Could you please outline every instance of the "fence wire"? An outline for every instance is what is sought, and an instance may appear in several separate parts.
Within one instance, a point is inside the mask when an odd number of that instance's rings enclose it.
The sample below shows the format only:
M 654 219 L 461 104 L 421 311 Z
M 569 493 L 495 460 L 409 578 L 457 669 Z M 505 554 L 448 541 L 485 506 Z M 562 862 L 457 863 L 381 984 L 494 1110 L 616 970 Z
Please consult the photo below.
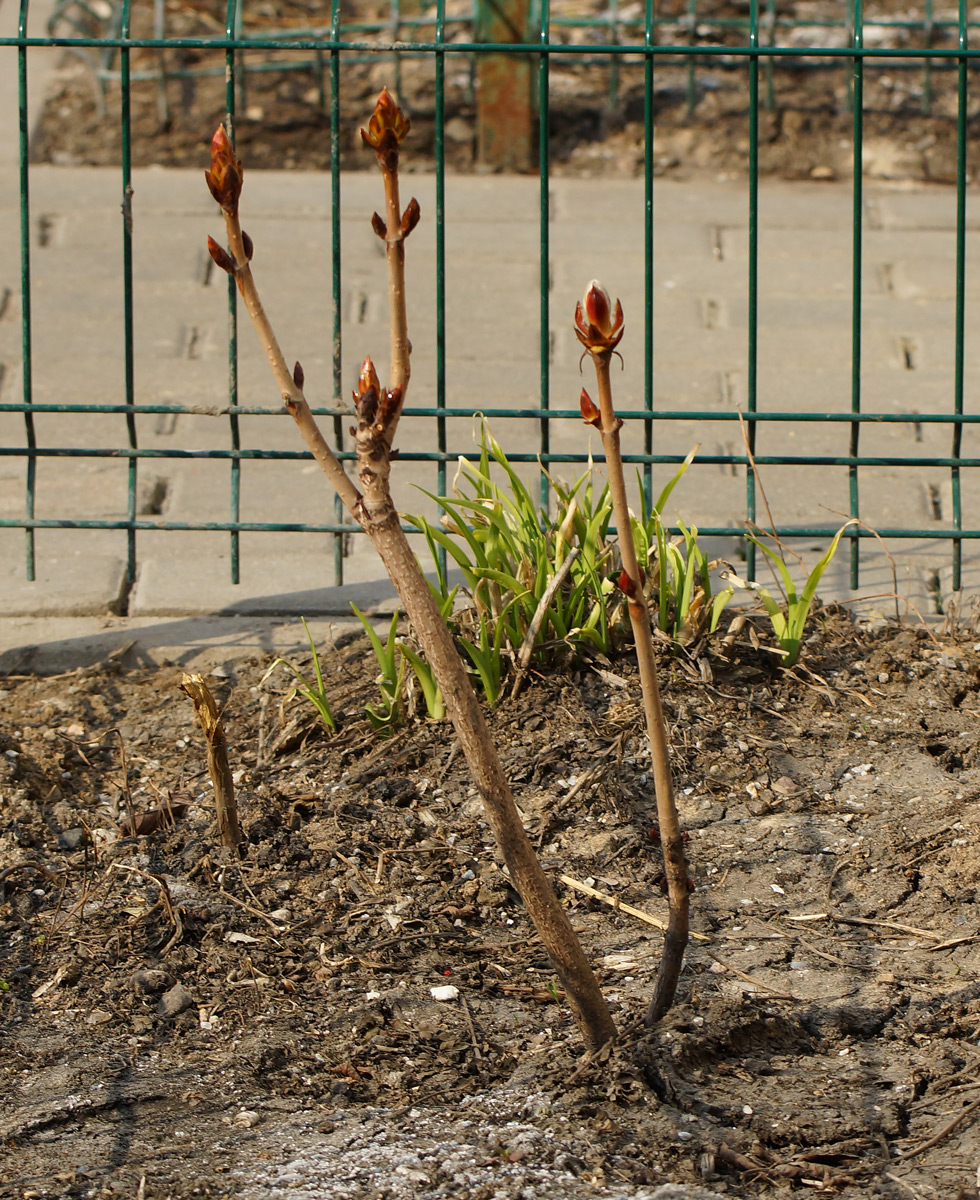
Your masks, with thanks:
M 642 123 L 644 353 L 642 405 L 622 415 L 643 428 L 642 450 L 626 457 L 639 466 L 650 495 L 654 466 L 681 462 L 683 454 L 658 452 L 658 431 L 673 421 L 744 422 L 745 447 L 698 460 L 744 471 L 744 519 L 752 523 L 761 516 L 756 467 L 781 466 L 844 470 L 848 479 L 848 516 L 861 519 L 861 471 L 873 466 L 927 467 L 948 472 L 952 508 L 945 526 L 849 529 L 852 588 L 859 584 L 859 547 L 865 537 L 943 539 L 951 543 L 952 589 L 960 589 L 963 541 L 980 537 L 980 529 L 963 520 L 962 472 L 980 462 L 962 453 L 963 430 L 980 419 L 965 409 L 966 216 L 970 73 L 980 52 L 968 44 L 973 28 L 965 0 L 952 12 L 940 12 L 927 0 L 920 14 L 866 9 L 861 0 L 799 12 L 770 0 L 751 0 L 747 10 L 720 1 L 566 6 L 537 0 L 511 42 L 479 39 L 480 6 L 391 2 L 386 17 L 359 19 L 333 0 L 328 20 L 282 23 L 261 7 L 253 21 L 242 0 L 209 17 L 207 33 L 168 29 L 169 8 L 160 0 L 143 9 L 126 0 L 60 0 L 44 32 L 29 29 L 29 0 L 21 0 L 18 33 L 0 40 L 16 56 L 19 85 L 20 282 L 22 397 L 2 397 L 0 412 L 23 415 L 23 442 L 0 446 L 0 456 L 24 462 L 23 512 L 0 518 L 0 526 L 25 529 L 27 578 L 35 578 L 38 528 L 117 529 L 126 537 L 128 577 L 136 579 L 140 535 L 146 531 L 197 530 L 228 534 L 233 582 L 239 581 L 242 533 L 306 531 L 334 535 L 334 582 L 342 583 L 349 525 L 338 503 L 331 520 L 317 523 L 242 521 L 242 463 L 251 460 L 303 460 L 305 452 L 243 444 L 242 419 L 277 415 L 274 410 L 239 403 L 237 298 L 230 279 L 227 394 L 218 419 L 226 422 L 227 445 L 211 449 L 141 447 L 136 418 L 153 414 L 169 419 L 201 411 L 193 405 L 142 403 L 135 384 L 133 214 L 134 96 L 138 88 L 153 88 L 161 121 L 172 119 L 173 88 L 189 78 L 223 78 L 225 110 L 233 130 L 261 73 L 288 70 L 307 74 L 328 131 L 331 211 L 332 404 L 314 410 L 331 428 L 338 456 L 350 460 L 343 372 L 341 194 L 343 158 L 342 97 L 349 71 L 389 62 L 398 88 L 409 62 L 431 71 L 436 237 L 436 377 L 434 406 L 409 406 L 406 417 L 435 418 L 435 447 L 404 453 L 405 460 L 433 464 L 435 492 L 447 491 L 447 469 L 461 449 L 450 445 L 449 422 L 475 410 L 447 403 L 445 187 L 450 92 L 473 101 L 481 59 L 504 56 L 531 64 L 540 201 L 538 248 L 540 391 L 538 406 L 499 410 L 499 417 L 524 420 L 535 429 L 535 445 L 513 453 L 513 461 L 553 465 L 587 458 L 552 450 L 551 426 L 578 414 L 551 404 L 550 211 L 555 72 L 570 65 L 603 72 L 605 114 L 630 104 Z M 846 77 L 845 95 L 835 101 L 849 115 L 852 188 L 849 398 L 844 411 L 760 410 L 760 127 L 765 114 L 777 108 L 779 72 L 833 72 Z M 92 404 L 42 403 L 33 394 L 34 321 L 44 321 L 44 301 L 32 293 L 32 169 L 27 90 L 29 57 L 39 48 L 61 48 L 85 62 L 105 121 L 118 120 L 124 327 L 119 347 L 124 379 L 122 395 Z M 951 383 L 945 412 L 869 411 L 864 396 L 863 346 L 864 137 L 868 81 L 878 87 L 885 71 L 916 73 L 909 95 L 921 114 L 934 112 L 939 74 L 951 83 L 943 115 L 955 124 L 955 223 L 949 257 L 955 295 L 949 348 Z M 659 405 L 653 341 L 657 256 L 655 116 L 666 92 L 681 90 L 690 116 L 712 100 L 720 71 L 733 78 L 746 125 L 747 278 L 744 404 L 729 409 L 677 410 Z M 140 465 L 156 458 L 211 458 L 229 463 L 228 517 L 221 521 L 175 521 L 139 511 Z M 127 470 L 126 514 L 111 518 L 36 515 L 38 462 L 76 457 L 123 459 Z M 126 443 L 83 448 L 42 444 L 36 421 L 43 413 L 125 418 Z M 846 449 L 831 455 L 759 452 L 759 430 L 783 422 L 846 427 Z M 886 424 L 944 427 L 950 436 L 947 455 L 899 455 L 864 452 L 865 429 Z M 786 537 L 831 536 L 836 524 L 819 520 L 775 531 Z M 731 524 L 702 528 L 702 534 L 732 535 Z M 541 500 L 548 500 L 548 476 L 541 475 Z M 748 573 L 754 574 L 753 546 L 748 545 Z

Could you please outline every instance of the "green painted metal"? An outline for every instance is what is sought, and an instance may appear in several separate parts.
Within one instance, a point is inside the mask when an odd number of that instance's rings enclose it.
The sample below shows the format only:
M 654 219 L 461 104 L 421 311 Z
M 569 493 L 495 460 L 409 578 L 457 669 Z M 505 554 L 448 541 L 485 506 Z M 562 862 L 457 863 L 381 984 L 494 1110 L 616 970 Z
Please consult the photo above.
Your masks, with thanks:
M 859 52 L 863 46 L 863 0 L 852 0 L 852 37 L 855 54 L 852 60 L 851 92 L 853 121 L 853 172 L 852 311 L 851 410 L 856 416 L 861 413 L 862 359 L 863 232 L 863 169 L 864 61 Z M 850 515 L 856 519 L 860 515 L 858 467 L 854 464 L 848 468 Z M 857 538 L 850 537 L 850 572 L 851 588 L 857 588 L 859 579 L 859 555 Z M 854 420 L 850 432 L 850 457 L 857 459 L 861 424 Z
M 748 223 L 749 245 L 748 257 L 747 370 L 747 413 L 751 415 L 757 412 L 758 320 L 758 291 L 759 219 L 758 204 L 759 182 L 759 136 L 758 119 L 759 97 L 759 57 L 755 54 L 749 61 L 749 206 Z M 756 470 L 750 461 L 746 471 L 746 519 L 753 524 L 756 520 Z M 758 0 L 751 0 L 750 48 L 758 49 Z M 756 545 L 748 541 L 745 546 L 747 575 L 751 579 L 755 579 L 756 565 Z M 743 427 L 750 459 L 755 459 L 756 429 L 754 422 Z
M 956 227 L 956 267 L 954 366 L 954 416 L 963 416 L 964 396 L 965 315 L 966 213 L 967 87 L 967 59 L 961 58 L 958 63 L 957 114 Z M 952 522 L 955 530 L 962 529 L 961 467 L 955 466 L 951 468 Z M 962 560 L 962 542 L 958 539 L 953 542 L 952 587 L 955 592 L 961 588 Z M 967 13 L 966 0 L 959 0 L 959 42 L 961 50 L 967 48 Z M 959 458 L 962 438 L 962 422 L 953 424 L 952 452 L 953 458 Z
M 130 0 L 119 0 L 108 37 L 28 35 L 29 0 L 21 0 L 17 35 L 0 41 L 17 52 L 19 124 L 22 400 L 0 403 L 0 411 L 23 415 L 24 445 L 0 447 L 0 456 L 24 461 L 24 515 L 0 519 L 0 527 L 25 530 L 27 578 L 36 577 L 35 529 L 119 529 L 126 538 L 127 576 L 136 577 L 140 531 L 205 530 L 229 534 L 233 583 L 240 577 L 240 533 L 290 531 L 332 534 L 335 583 L 343 582 L 344 548 L 353 528 L 338 502 L 328 523 L 243 522 L 241 516 L 243 461 L 308 460 L 305 450 L 280 451 L 242 445 L 241 418 L 282 412 L 238 405 L 238 312 L 235 286 L 228 280 L 228 402 L 210 408 L 138 402 L 135 362 L 131 92 L 133 84 L 148 73 L 133 69 L 133 51 L 146 48 L 159 53 L 153 79 L 183 77 L 165 64 L 167 51 L 210 48 L 224 55 L 228 130 L 232 138 L 246 78 L 251 71 L 283 67 L 259 60 L 259 51 L 290 50 L 318 72 L 321 103 L 329 106 L 331 177 L 332 404 L 313 411 L 332 423 L 335 448 L 344 461 L 352 460 L 343 438 L 349 412 L 342 370 L 340 199 L 340 104 L 344 66 L 353 61 L 430 59 L 435 73 L 436 385 L 434 407 L 408 407 L 405 416 L 436 418 L 435 449 L 402 454 L 404 460 L 432 464 L 437 492 L 447 491 L 447 465 L 458 457 L 449 440 L 448 419 L 473 415 L 471 408 L 447 405 L 446 360 L 446 88 L 450 63 L 521 59 L 532 66 L 539 183 L 539 407 L 494 410 L 496 416 L 536 421 L 539 448 L 510 454 L 515 463 L 587 464 L 588 453 L 552 453 L 552 422 L 579 416 L 577 409 L 551 407 L 551 370 L 549 142 L 553 64 L 598 61 L 609 68 L 608 105 L 618 105 L 625 66 L 643 62 L 645 143 L 643 164 L 645 309 L 642 409 L 622 414 L 626 422 L 642 421 L 642 452 L 625 458 L 641 468 L 648 497 L 652 496 L 653 468 L 678 464 L 683 455 L 659 452 L 658 436 L 667 422 L 741 422 L 746 452 L 698 454 L 698 462 L 745 470 L 745 519 L 755 521 L 761 497 L 754 466 L 828 467 L 847 472 L 849 514 L 861 518 L 861 470 L 875 466 L 941 468 L 950 472 L 953 508 L 947 528 L 878 530 L 882 537 L 949 541 L 955 590 L 960 587 L 963 543 L 980 539 L 980 530 L 964 526 L 962 472 L 980 466 L 980 458 L 963 455 L 963 429 L 980 423 L 980 413 L 965 412 L 967 134 L 970 71 L 980 53 L 969 45 L 970 31 L 980 27 L 960 0 L 957 21 L 935 15 L 932 0 L 925 0 L 921 17 L 874 19 L 874 24 L 921 34 L 921 45 L 865 46 L 863 0 L 848 0 L 846 46 L 781 45 L 778 37 L 795 23 L 778 13 L 775 0 L 751 0 L 747 17 L 719 18 L 705 11 L 706 0 L 687 0 L 684 18 L 660 16 L 648 0 L 639 21 L 615 0 L 592 18 L 552 14 L 548 0 L 539 0 L 520 42 L 465 40 L 473 19 L 447 16 L 445 0 L 421 14 L 394 0 L 384 21 L 353 24 L 344 20 L 342 0 L 331 0 L 329 25 L 301 31 L 248 32 L 240 0 L 228 0 L 224 32 L 217 38 L 165 38 L 159 23 L 152 38 L 131 38 Z M 31 50 L 44 45 L 96 53 L 103 84 L 118 82 L 121 102 L 122 279 L 124 323 L 120 341 L 124 403 L 62 404 L 35 401 L 32 372 L 31 213 L 27 115 L 27 64 Z M 862 167 L 866 70 L 884 62 L 923 72 L 922 109 L 934 106 L 937 71 L 956 72 L 957 122 L 953 387 L 948 413 L 869 413 L 864 406 L 862 336 L 864 209 Z M 759 411 L 759 302 L 766 281 L 760 278 L 760 106 L 774 107 L 774 70 L 781 61 L 799 67 L 817 62 L 846 72 L 852 111 L 853 163 L 850 402 L 846 412 Z M 656 72 L 680 65 L 684 66 L 691 109 L 700 102 L 699 73 L 706 67 L 745 72 L 749 153 L 746 379 L 745 412 L 658 408 L 653 345 L 657 259 L 653 139 Z M 212 459 L 229 463 L 229 509 L 227 521 L 178 522 L 138 513 L 140 461 L 157 459 Z M 72 457 L 127 460 L 125 517 L 104 520 L 36 517 L 37 462 Z M 141 447 L 137 435 L 138 416 L 204 413 L 228 420 L 228 447 L 205 451 Z M 37 445 L 36 416 L 58 413 L 124 417 L 127 444 L 83 449 Z M 759 427 L 787 422 L 847 425 L 847 453 L 828 455 L 757 453 Z M 867 454 L 861 430 L 872 425 L 945 426 L 951 431 L 948 456 Z M 836 533 L 836 524 L 776 529 L 781 537 L 826 538 Z M 858 584 L 859 547 L 872 532 L 863 527 L 848 531 L 852 585 Z M 578 43 L 566 40 L 568 28 L 588 29 L 590 37 Z M 843 22 L 806 19 L 805 24 L 839 31 Z M 732 536 L 732 526 L 700 529 L 706 535 Z M 549 503 L 548 479 L 541 475 L 541 501 Z M 754 573 L 754 547 L 749 545 L 747 571 Z
M 550 405 L 550 373 L 551 351 L 550 306 L 550 198 L 549 187 L 550 165 L 549 123 L 550 117 L 549 56 L 543 52 L 538 59 L 538 104 L 539 126 L 538 148 L 539 160 L 539 253 L 540 397 L 543 414 L 540 420 L 540 453 L 543 462 L 550 456 L 550 427 L 548 416 Z M 540 0 L 540 35 L 542 43 L 548 40 L 548 28 L 549 0 Z M 547 506 L 549 495 L 548 478 L 543 473 L 540 480 L 541 505 Z
M 33 364 L 31 266 L 29 146 L 27 74 L 27 51 L 26 46 L 29 0 L 21 0 L 19 13 L 18 84 L 19 128 L 20 238 L 21 282 L 21 332 L 23 405 L 27 451 L 25 478 L 25 522 L 33 522 L 35 511 L 36 479 L 36 459 L 31 452 L 37 448 L 36 433 L 33 416 Z M 35 539 L 32 525 L 25 523 L 26 555 L 26 579 L 33 582 L 36 577 Z

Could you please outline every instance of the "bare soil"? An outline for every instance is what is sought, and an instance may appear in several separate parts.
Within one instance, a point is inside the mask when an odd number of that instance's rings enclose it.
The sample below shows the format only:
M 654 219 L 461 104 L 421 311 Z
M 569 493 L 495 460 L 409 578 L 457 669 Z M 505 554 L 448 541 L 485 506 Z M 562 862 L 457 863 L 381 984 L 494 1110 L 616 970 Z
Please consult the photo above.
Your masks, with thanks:
M 810 56 L 762 61 L 760 73 L 759 169 L 764 175 L 822 179 L 847 178 L 853 171 L 852 73 L 848 59 Z M 656 174 L 744 176 L 749 166 L 749 71 L 746 58 L 699 58 L 692 76 L 682 59 L 657 59 L 654 75 L 654 167 Z M 957 74 L 936 59 L 927 72 L 921 60 L 881 59 L 864 64 L 863 165 L 869 177 L 951 182 L 956 176 Z M 549 76 L 549 152 L 553 174 L 638 175 L 644 167 L 644 67 L 638 59 L 622 59 L 613 90 L 608 55 L 582 59 L 554 57 Z M 330 161 L 329 73 L 323 76 L 309 51 L 249 51 L 245 90 L 237 100 L 237 146 L 249 168 L 329 169 Z M 206 166 L 209 137 L 226 112 L 223 53 L 183 49 L 132 52 L 132 152 L 134 165 Z M 357 134 L 382 86 L 396 88 L 414 123 L 410 169 L 432 170 L 434 157 L 436 86 L 433 57 L 403 57 L 397 68 L 388 55 L 342 54 L 338 76 L 340 163 L 345 171 L 374 167 Z M 100 88 L 95 74 L 79 55 L 65 59 L 32 148 L 36 160 L 67 164 L 116 165 L 121 153 L 120 91 L 112 76 Z M 445 164 L 452 171 L 476 171 L 476 106 L 468 58 L 450 53 L 445 58 Z M 692 34 L 683 3 L 658 5 L 657 35 L 662 44 L 746 45 L 748 30 L 714 23 L 747 19 L 748 5 L 709 0 L 698 5 L 699 26 Z M 803 48 L 846 45 L 846 31 L 819 23 L 841 21 L 841 6 L 818 0 L 780 5 L 779 18 L 798 24 L 776 29 L 777 43 Z M 173 0 L 166 7 L 166 32 L 173 37 L 215 37 L 224 30 L 224 5 Z M 257 34 L 301 30 L 327 19 L 298 0 L 250 5 L 246 13 L 247 27 Z M 886 0 L 865 10 L 866 46 L 906 49 L 922 44 L 923 33 L 873 22 L 910 18 L 899 0 Z M 358 0 L 345 7 L 345 21 L 379 18 L 389 6 Z M 580 44 L 601 37 L 601 31 L 555 25 L 551 38 Z M 153 35 L 153 9 L 148 3 L 133 5 L 133 36 Z M 980 103 L 975 94 L 969 97 L 968 178 L 974 178 L 978 164 L 972 135 Z M 955 32 L 936 27 L 931 45 L 947 49 L 955 46 Z M 604 6 L 587 0 L 572 6 L 579 17 L 594 17 Z M 391 41 L 389 33 L 347 35 L 371 42 Z M 469 11 L 469 5 L 449 4 L 448 13 Z M 154 77 L 164 66 L 165 87 Z
M 661 661 L 678 791 L 689 839 L 695 930 L 676 1007 L 656 1030 L 641 1023 L 661 948 L 659 931 L 618 904 L 665 918 L 654 804 L 632 652 L 536 677 L 490 717 L 529 829 L 591 956 L 622 1032 L 619 1044 L 598 1062 L 586 1057 L 552 970 L 503 871 L 449 727 L 417 718 L 385 740 L 371 733 L 361 707 L 377 691 L 367 639 L 346 637 L 323 660 L 340 730 L 329 736 L 298 700 L 278 712 L 286 682 L 257 660 L 209 683 L 222 698 L 247 841 L 240 857 L 217 846 L 203 751 L 177 666 L 147 669 L 114 660 L 58 677 L 2 679 L 0 742 L 0 1196 L 435 1198 L 625 1197 L 668 1180 L 746 1199 L 824 1192 L 857 1197 L 977 1197 L 980 1000 L 977 828 L 980 821 L 980 643 L 900 625 L 861 629 L 837 609 L 817 614 L 803 667 L 781 672 L 746 630 L 696 661 L 663 649 Z M 141 836 L 124 836 L 128 791 L 139 815 L 174 804 L 179 819 Z M 616 903 L 589 898 L 567 880 L 587 883 Z

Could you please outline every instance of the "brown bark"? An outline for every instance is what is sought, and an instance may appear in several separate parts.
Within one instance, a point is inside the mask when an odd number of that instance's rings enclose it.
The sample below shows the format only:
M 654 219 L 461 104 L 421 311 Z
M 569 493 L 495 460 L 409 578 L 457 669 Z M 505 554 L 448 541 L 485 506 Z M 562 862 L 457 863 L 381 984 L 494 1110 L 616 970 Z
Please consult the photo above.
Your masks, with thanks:
M 208 770 L 214 789 L 219 839 L 224 847 L 234 848 L 242 841 L 242 833 L 238 816 L 233 778 L 228 761 L 226 736 L 217 706 L 213 696 L 201 676 L 184 674 L 180 687 L 192 700 L 205 737 Z
M 660 968 L 646 1019 L 649 1026 L 658 1022 L 673 1004 L 689 933 L 689 896 L 687 866 L 680 823 L 673 790 L 666 725 L 661 700 L 649 610 L 634 546 L 621 452 L 619 431 L 622 423 L 614 413 L 610 378 L 611 351 L 592 354 L 596 370 L 599 396 L 599 422 L 623 568 L 629 580 L 628 607 L 638 662 L 647 732 L 650 743 L 662 849 L 668 886 L 669 916 Z

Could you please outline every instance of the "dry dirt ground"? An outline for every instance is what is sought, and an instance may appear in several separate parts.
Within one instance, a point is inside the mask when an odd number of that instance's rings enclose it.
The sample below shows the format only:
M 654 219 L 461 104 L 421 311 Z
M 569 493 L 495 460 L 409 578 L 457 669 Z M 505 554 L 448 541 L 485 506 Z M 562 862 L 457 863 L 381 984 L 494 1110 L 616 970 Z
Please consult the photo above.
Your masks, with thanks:
M 660 932 L 623 906 L 664 918 L 653 798 L 632 653 L 536 677 L 491 715 L 493 731 L 533 838 L 595 965 L 622 1035 L 603 1061 L 588 1060 L 547 960 L 495 855 L 487 825 L 448 726 L 416 719 L 386 740 L 371 734 L 361 707 L 377 692 L 367 639 L 349 635 L 323 657 L 339 731 L 328 736 L 296 700 L 279 715 L 286 679 L 258 660 L 210 682 L 223 701 L 246 838 L 241 858 L 217 846 L 204 756 L 178 667 L 146 668 L 116 660 L 57 677 L 0 679 L 0 1195 L 369 1199 L 629 1197 L 669 1180 L 740 1198 L 813 1194 L 973 1200 L 980 1154 L 980 858 L 980 646 L 973 635 L 894 626 L 861 629 L 841 610 L 818 613 L 802 667 L 786 674 L 742 632 L 698 662 L 662 650 L 661 663 L 679 798 L 689 838 L 695 931 L 675 1008 L 655 1031 L 641 1024 L 660 950 Z M 176 824 L 122 837 L 128 791 L 138 813 L 176 805 Z M 609 900 L 587 897 L 574 882 L 589 884 Z
M 760 73 L 759 167 L 763 174 L 792 178 L 849 178 L 853 168 L 852 80 L 848 60 L 814 56 L 763 61 Z M 864 65 L 864 171 L 870 177 L 952 182 L 956 174 L 957 74 L 935 59 L 927 76 L 922 60 L 881 59 Z M 691 81 L 686 63 L 676 57 L 656 60 L 654 72 L 654 172 L 685 176 L 705 171 L 737 178 L 749 169 L 748 72 L 745 58 L 699 58 Z M 641 174 L 644 163 L 644 67 L 634 58 L 619 62 L 614 103 L 608 55 L 586 59 L 555 56 L 549 73 L 549 149 L 552 173 L 594 176 Z M 328 169 L 330 162 L 329 76 L 315 69 L 311 52 L 249 52 L 243 59 L 251 68 L 237 103 L 236 142 L 250 168 Z M 205 166 L 210 135 L 225 113 L 224 58 L 222 52 L 178 49 L 132 52 L 133 165 Z M 338 74 L 340 161 L 344 170 L 374 168 L 357 135 L 381 87 L 396 88 L 413 121 L 412 169 L 431 170 L 435 132 L 435 68 L 432 58 L 403 58 L 397 69 L 389 56 L 342 54 Z M 34 157 L 54 163 L 116 165 L 121 157 L 120 95 L 115 75 L 100 91 L 95 74 L 78 54 L 65 60 L 34 143 Z M 691 32 L 685 0 L 657 4 L 657 38 L 663 44 L 743 45 L 747 42 L 748 3 L 700 0 L 696 33 Z M 445 74 L 445 154 L 449 170 L 477 171 L 476 108 L 469 58 L 448 53 Z M 776 30 L 777 43 L 799 48 L 847 45 L 841 5 L 830 0 L 790 0 L 779 5 L 779 19 L 796 23 Z M 258 35 L 302 30 L 327 20 L 322 10 L 301 0 L 247 4 L 246 26 Z M 867 47 L 912 49 L 924 45 L 922 32 L 881 24 L 920 17 L 899 0 L 865 5 Z M 168 0 L 165 32 L 174 37 L 217 37 L 223 32 L 225 7 L 215 1 Z M 980 102 L 974 90 L 968 97 L 967 175 L 973 180 L 980 165 L 973 136 Z M 379 19 L 391 10 L 387 3 L 353 0 L 344 6 L 344 21 Z M 576 0 L 551 6 L 553 17 L 594 17 L 605 9 L 593 0 Z M 603 36 L 599 30 L 555 24 L 551 40 L 586 44 Z M 153 35 L 153 6 L 133 4 L 133 35 Z M 106 27 L 79 6 L 66 10 L 87 33 L 104 34 Z M 955 31 L 936 26 L 932 46 L 955 48 Z M 447 4 L 447 16 L 470 12 L 469 0 Z M 468 28 L 450 27 L 449 40 L 470 40 Z M 347 37 L 390 42 L 391 35 L 356 33 Z M 620 11 L 638 21 L 641 7 L 623 5 Z M 168 81 L 162 90 L 156 78 L 162 64 Z M 410 16 L 420 7 L 403 1 L 401 10 Z M 643 40 L 639 24 L 628 35 Z M 936 19 L 951 16 L 937 6 Z

